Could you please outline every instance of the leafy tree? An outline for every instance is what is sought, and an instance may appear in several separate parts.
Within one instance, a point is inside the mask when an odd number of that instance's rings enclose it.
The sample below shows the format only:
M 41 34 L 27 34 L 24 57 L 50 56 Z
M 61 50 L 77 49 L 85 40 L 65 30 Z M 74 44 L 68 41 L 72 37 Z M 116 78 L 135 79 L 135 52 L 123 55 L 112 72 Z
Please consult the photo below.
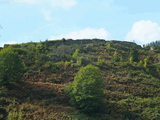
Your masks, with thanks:
M 64 38 L 62 38 L 62 41 L 65 42 L 67 40 Z
M 133 58 L 132 55 L 129 59 L 130 63 L 133 63 Z
M 69 97 L 70 101 L 69 101 L 71 105 L 74 105 L 83 112 L 88 114 L 100 111 L 103 105 L 103 81 L 102 77 L 101 72 L 98 67 L 96 67 L 92 65 L 88 65 L 85 67 L 81 67 L 78 73 L 75 77 L 73 83 L 70 84 L 66 89 L 68 92 Z
M 147 65 L 149 61 L 149 57 L 148 55 L 145 59 L 144 57 L 144 68 L 147 68 Z
M 14 81 L 18 81 L 21 80 L 22 77 L 24 72 L 24 65 L 19 56 L 18 53 L 14 52 L 12 48 L 6 48 L 0 51 L 0 83 L 1 85 L 5 85 L 9 83 Z
M 77 65 L 81 66 L 81 65 L 85 66 L 89 64 L 90 60 L 89 62 L 88 58 L 84 57 L 77 57 Z
M 154 41 L 145 45 L 146 46 L 151 46 L 160 45 L 160 40 L 156 41 Z
M 77 49 L 76 49 L 72 56 L 74 59 L 78 59 L 77 58 L 79 54 L 79 51 L 81 50 Z
M 113 55 L 113 59 L 115 62 L 119 62 L 120 60 L 120 58 L 116 50 Z
M 111 49 L 111 44 L 109 42 L 107 45 L 107 50 L 109 54 Z
M 69 59 L 74 50 L 72 47 L 64 45 L 61 45 L 56 48 L 52 48 L 49 53 L 50 55 L 51 53 L 51 59 L 50 57 L 51 61 L 59 61 L 67 59 Z
M 138 61 L 138 57 L 139 53 L 137 49 L 134 47 L 130 49 L 130 57 L 132 57 L 133 61 L 133 62 L 137 62 Z
M 144 61 L 142 60 L 140 60 L 139 65 L 139 67 L 143 68 L 144 64 Z
M 101 56 L 98 56 L 98 62 L 97 60 L 98 65 L 102 66 L 103 64 L 104 66 L 105 61 L 103 60 Z
M 40 53 L 45 53 L 45 49 L 46 50 L 43 44 L 40 43 L 36 45 L 36 52 L 42 54 Z
M 35 58 L 35 67 L 41 69 L 42 65 L 44 65 L 48 60 L 49 62 L 49 57 L 45 54 L 38 54 L 40 55 L 36 55 Z

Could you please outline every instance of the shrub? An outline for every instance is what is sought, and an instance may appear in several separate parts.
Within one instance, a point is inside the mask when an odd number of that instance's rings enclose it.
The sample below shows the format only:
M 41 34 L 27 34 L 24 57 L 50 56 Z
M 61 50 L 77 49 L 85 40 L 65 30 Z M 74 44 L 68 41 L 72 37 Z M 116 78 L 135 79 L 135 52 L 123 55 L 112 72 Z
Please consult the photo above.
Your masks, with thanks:
M 75 77 L 73 83 L 70 84 L 66 89 L 68 93 L 70 101 L 69 101 L 71 105 L 73 105 L 77 107 L 81 112 L 89 114 L 91 113 L 100 111 L 103 105 L 103 81 L 102 77 L 101 72 L 98 67 L 96 67 L 92 65 L 88 65 L 85 67 L 81 67 L 78 73 Z
M 85 66 L 89 64 L 90 60 L 89 62 L 88 58 L 82 57 L 78 57 L 77 61 L 77 65 L 81 66 L 81 65 Z
M 18 54 L 19 53 L 14 52 L 13 49 L 9 48 L 7 48 L 0 51 L 0 83 L 1 85 L 5 85 L 9 83 L 14 81 L 18 81 L 21 80 L 22 77 L 24 73 L 24 69 L 25 69 L 24 65 Z
M 79 55 L 79 51 L 81 50 L 77 49 L 75 49 L 77 50 L 73 53 L 72 58 L 77 59 L 78 55 Z
M 116 50 L 113 55 L 113 61 L 118 62 L 120 61 L 120 58 Z
M 105 64 L 105 60 L 103 60 L 99 55 L 97 63 L 100 67 L 101 66 Z

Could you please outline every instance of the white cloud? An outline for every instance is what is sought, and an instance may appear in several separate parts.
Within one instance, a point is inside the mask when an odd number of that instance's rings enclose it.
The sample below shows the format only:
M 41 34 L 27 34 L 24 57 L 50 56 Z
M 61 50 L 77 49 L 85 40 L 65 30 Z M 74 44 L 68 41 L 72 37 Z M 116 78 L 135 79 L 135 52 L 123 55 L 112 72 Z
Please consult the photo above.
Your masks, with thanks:
M 128 40 L 135 40 L 141 43 L 142 44 L 151 43 L 149 42 L 155 41 L 160 39 L 160 28 L 157 23 L 153 23 L 153 22 L 149 20 L 145 21 L 146 20 L 140 20 L 142 21 L 135 22 L 132 27 L 132 29 L 128 33 L 125 39 Z
M 75 6 L 77 4 L 77 0 L 10 0 L 15 3 L 30 4 L 45 4 L 53 7 L 57 7 L 68 8 Z
M 49 21 L 52 20 L 51 12 L 48 10 L 42 10 L 42 14 L 44 15 L 45 19 Z
M 18 42 L 12 41 L 7 41 L 5 42 L 0 42 L 0 47 L 3 47 L 5 43 L 6 44 L 16 44 Z
M 75 39 L 91 39 L 95 38 L 104 39 L 110 39 L 110 35 L 108 31 L 107 31 L 103 28 L 98 29 L 92 28 L 85 28 L 85 29 L 77 31 L 71 32 L 70 33 L 57 36 L 51 36 L 50 39 L 52 39 L 52 40 L 65 38 L 68 39 L 70 38 Z

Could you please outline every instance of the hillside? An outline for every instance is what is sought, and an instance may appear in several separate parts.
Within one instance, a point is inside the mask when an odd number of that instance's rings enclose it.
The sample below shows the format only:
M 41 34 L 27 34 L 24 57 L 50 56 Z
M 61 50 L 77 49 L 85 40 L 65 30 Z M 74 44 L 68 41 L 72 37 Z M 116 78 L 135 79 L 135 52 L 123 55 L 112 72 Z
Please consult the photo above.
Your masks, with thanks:
M 4 48 L 13 47 L 15 52 L 19 54 L 26 66 L 26 71 L 21 82 L 13 83 L 7 87 L 1 86 L 0 90 L 0 108 L 1 118 L 6 114 L 9 120 L 59 120 L 125 120 L 156 120 L 160 119 L 160 53 L 159 49 L 152 49 L 148 46 L 143 48 L 135 43 L 123 41 L 108 41 L 96 39 L 90 40 L 67 40 L 63 39 L 58 41 L 47 41 L 36 43 L 32 42 L 12 45 L 5 45 Z M 105 94 L 104 98 L 105 102 L 104 112 L 100 114 L 88 116 L 81 113 L 73 106 L 68 103 L 68 99 L 64 92 L 64 88 L 68 83 L 72 82 L 80 67 L 88 65 L 88 64 L 92 64 L 100 68 L 103 75 L 105 87 L 104 88 Z

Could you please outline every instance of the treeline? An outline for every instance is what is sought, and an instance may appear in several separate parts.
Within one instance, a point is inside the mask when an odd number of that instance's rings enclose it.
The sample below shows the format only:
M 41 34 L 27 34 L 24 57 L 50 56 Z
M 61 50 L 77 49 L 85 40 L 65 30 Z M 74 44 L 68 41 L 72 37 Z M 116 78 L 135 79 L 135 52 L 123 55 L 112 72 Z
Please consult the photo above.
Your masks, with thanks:
M 152 50 L 159 51 L 160 49 L 160 40 L 156 40 L 158 41 L 154 41 L 150 43 L 143 45 L 143 49 L 144 48 Z
M 149 46 L 160 45 L 160 40 L 155 40 L 157 41 L 154 41 L 145 45 L 145 46 Z

